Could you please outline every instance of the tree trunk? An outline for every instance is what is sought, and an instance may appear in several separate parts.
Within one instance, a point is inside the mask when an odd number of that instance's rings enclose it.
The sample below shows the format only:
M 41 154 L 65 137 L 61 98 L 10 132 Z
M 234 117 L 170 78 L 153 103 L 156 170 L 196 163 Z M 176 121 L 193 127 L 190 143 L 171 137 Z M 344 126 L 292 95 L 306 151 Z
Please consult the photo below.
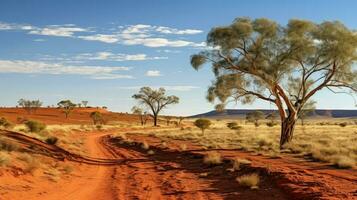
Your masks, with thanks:
M 294 116 L 289 115 L 283 122 L 282 120 L 281 131 L 280 148 L 282 149 L 284 145 L 285 144 L 291 141 L 293 137 L 293 134 L 295 126 L 296 121 L 296 117 Z
M 157 126 L 157 115 L 154 115 L 154 126 Z

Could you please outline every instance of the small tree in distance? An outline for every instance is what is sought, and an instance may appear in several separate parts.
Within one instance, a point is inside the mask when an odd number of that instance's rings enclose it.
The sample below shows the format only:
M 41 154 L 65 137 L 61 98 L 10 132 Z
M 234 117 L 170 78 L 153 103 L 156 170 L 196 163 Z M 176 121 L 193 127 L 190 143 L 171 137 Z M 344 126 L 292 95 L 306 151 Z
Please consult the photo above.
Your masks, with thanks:
M 255 123 L 254 124 L 257 128 L 259 125 L 259 120 L 264 119 L 264 113 L 261 111 L 254 111 L 252 112 L 246 114 L 246 120 L 249 122 Z
M 42 102 L 39 100 L 31 100 L 21 99 L 18 101 L 18 105 L 24 109 L 29 113 L 27 114 L 35 113 L 38 108 L 42 106 Z
M 62 108 L 65 115 L 66 120 L 67 119 L 70 113 L 76 106 L 77 105 L 73 103 L 69 100 L 64 100 L 60 101 L 57 105 L 60 107 L 58 108 Z
M 80 102 L 82 103 L 82 105 L 86 108 L 88 104 L 88 101 L 84 100 Z
M 156 90 L 149 87 L 142 87 L 136 95 L 135 93 L 132 97 L 137 100 L 139 101 L 139 103 L 145 106 L 150 110 L 151 110 L 154 121 L 154 126 L 157 126 L 157 122 L 158 116 L 160 111 L 168 106 L 168 105 L 175 104 L 179 103 L 179 99 L 178 97 L 173 95 L 171 96 L 166 96 L 166 91 L 164 88 L 160 88 Z
M 197 119 L 196 121 L 195 119 L 194 125 L 200 129 L 201 129 L 202 133 L 203 135 L 204 133 L 204 131 L 210 127 L 211 123 L 211 121 L 207 119 Z
M 147 113 L 143 111 L 143 109 L 139 107 L 135 106 L 131 108 L 131 110 L 133 114 L 138 115 L 140 120 L 141 125 L 143 126 L 145 125 L 148 118 Z
M 354 30 L 351 30 L 338 21 L 326 21 L 319 24 L 305 20 L 291 19 L 285 27 L 271 20 L 263 18 L 252 20 L 248 18 L 237 18 L 229 26 L 221 26 L 211 29 L 207 37 L 207 44 L 210 48 L 191 56 L 191 64 L 196 71 L 207 62 L 211 63 L 216 79 L 208 90 L 208 100 L 213 103 L 217 98 L 221 103 L 216 106 L 221 110 L 231 99 L 245 103 L 250 103 L 257 99 L 276 105 L 280 116 L 281 126 L 280 148 L 292 140 L 296 122 L 307 103 L 314 95 L 323 89 L 328 89 L 334 92 L 348 92 L 352 95 L 357 95 L 357 73 L 355 64 L 357 60 L 357 36 Z

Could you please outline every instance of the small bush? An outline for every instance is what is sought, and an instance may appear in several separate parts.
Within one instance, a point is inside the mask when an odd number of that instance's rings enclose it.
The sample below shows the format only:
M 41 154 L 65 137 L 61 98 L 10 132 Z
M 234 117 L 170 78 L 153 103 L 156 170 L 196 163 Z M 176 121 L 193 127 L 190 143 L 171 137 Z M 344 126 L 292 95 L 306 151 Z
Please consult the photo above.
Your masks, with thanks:
M 13 124 L 9 122 L 6 118 L 2 117 L 0 119 L 0 126 L 1 126 L 7 129 L 13 126 Z
M 273 127 L 278 124 L 274 122 L 268 122 L 265 124 L 269 127 Z
M 26 120 L 25 124 L 27 128 L 28 128 L 30 132 L 38 133 L 44 130 L 45 130 L 46 126 L 46 125 L 40 122 L 35 121 L 31 120 L 27 121 Z
M 10 162 L 10 157 L 7 153 L 3 152 L 0 152 L 0 167 L 4 167 L 8 165 Z
M 234 130 L 238 130 L 242 128 L 243 127 L 239 126 L 236 122 L 229 122 L 228 124 L 227 122 L 227 127 L 230 129 Z
M 96 125 L 96 129 L 98 130 L 102 130 L 103 126 L 101 125 Z
M 0 137 L 0 150 L 8 151 L 9 152 L 18 150 L 19 148 L 18 144 L 14 142 L 9 139 L 4 138 Z
M 142 141 L 141 148 L 146 150 L 150 148 L 149 144 L 145 141 L 143 143 Z
M 338 126 L 342 127 L 346 127 L 347 126 L 347 122 L 342 122 L 338 124 L 340 125 Z
M 58 142 L 58 138 L 53 136 L 51 136 L 49 137 L 44 141 L 48 144 L 53 145 L 54 145 Z
M 204 159 L 204 163 L 211 165 L 217 165 L 222 163 L 222 159 L 220 154 L 217 152 L 209 152 L 209 153 L 205 155 Z
M 352 168 L 354 167 L 356 163 L 355 163 L 354 159 L 350 158 L 346 156 L 339 156 L 335 158 L 333 162 L 336 167 L 342 169 L 347 169 Z
M 182 144 L 181 143 L 180 148 L 182 151 L 186 151 L 187 149 L 187 145 L 186 144 Z
M 241 186 L 248 187 L 252 189 L 257 189 L 258 187 L 258 186 L 260 179 L 258 174 L 254 173 L 252 174 L 245 175 L 238 177 L 236 178 L 238 179 L 236 179 Z

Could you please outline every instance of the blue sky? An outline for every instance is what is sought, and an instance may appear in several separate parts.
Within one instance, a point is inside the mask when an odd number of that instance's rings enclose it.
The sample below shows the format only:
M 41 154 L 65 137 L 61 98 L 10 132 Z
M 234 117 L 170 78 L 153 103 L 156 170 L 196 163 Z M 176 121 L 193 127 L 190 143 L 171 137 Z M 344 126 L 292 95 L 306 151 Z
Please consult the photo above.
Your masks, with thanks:
M 138 0 L 116 1 L 63 0 L 59 1 L 31 0 L 26 1 L 10 0 L 0 0 L 0 82 L 3 91 L 0 100 L 0 106 L 14 106 L 19 98 L 40 99 L 47 105 L 52 105 L 63 99 L 70 99 L 76 102 L 87 99 L 90 105 L 103 105 L 112 110 L 126 112 L 136 103 L 131 97 L 141 86 L 166 87 L 168 94 L 176 94 L 181 100 L 180 104 L 170 107 L 164 114 L 190 115 L 212 110 L 214 106 L 205 100 L 206 89 L 214 77 L 209 67 L 196 73 L 189 64 L 189 57 L 203 48 L 207 33 L 214 26 L 227 25 L 236 17 L 245 16 L 253 18 L 264 17 L 273 19 L 282 24 L 286 24 L 290 18 L 308 19 L 318 23 L 327 20 L 339 20 L 352 29 L 357 29 L 357 1 L 307 0 L 295 0 L 253 1 L 228 0 L 222 1 L 192 0 L 170 1 L 164 0 L 150 1 Z M 314 98 L 318 103 L 317 108 L 330 108 L 355 109 L 353 100 L 347 95 L 335 95 L 327 91 L 322 91 Z M 271 105 L 258 101 L 251 105 L 230 105 L 229 108 L 275 108 Z

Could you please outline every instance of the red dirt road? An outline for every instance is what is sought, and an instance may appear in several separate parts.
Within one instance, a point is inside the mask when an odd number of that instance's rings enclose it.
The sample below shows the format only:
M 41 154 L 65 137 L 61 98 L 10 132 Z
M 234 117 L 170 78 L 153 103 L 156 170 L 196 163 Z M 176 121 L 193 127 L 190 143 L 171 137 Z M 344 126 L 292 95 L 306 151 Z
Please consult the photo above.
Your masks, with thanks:
M 87 157 L 83 157 L 69 154 L 68 160 L 75 161 L 77 168 L 75 174 L 54 183 L 40 182 L 38 177 L 22 176 L 12 178 L 7 175 L 0 176 L 1 182 L 7 185 L 0 185 L 0 200 L 20 200 L 24 199 L 31 200 L 43 199 L 48 200 L 78 200 L 82 199 L 89 200 L 110 200 L 114 199 L 133 200 L 177 200 L 181 199 L 188 200 L 206 200 L 210 199 L 217 200 L 222 199 L 243 200 L 318 199 L 342 199 L 351 200 L 356 199 L 357 185 L 357 173 L 355 169 L 349 170 L 337 170 L 321 164 L 298 160 L 287 156 L 282 159 L 273 159 L 262 156 L 254 156 L 249 153 L 229 150 L 218 150 L 224 158 L 231 158 L 235 157 L 246 158 L 252 161 L 251 166 L 243 166 L 237 171 L 226 171 L 233 165 L 227 160 L 218 166 L 210 166 L 202 162 L 202 155 L 208 152 L 189 142 L 174 140 L 166 141 L 169 148 L 162 146 L 162 139 L 135 134 L 127 134 L 127 137 L 137 142 L 128 142 L 112 137 L 106 131 L 81 134 L 79 137 L 86 137 Z M 235 179 L 236 177 L 253 172 L 258 173 L 261 179 L 258 189 L 254 190 L 240 186 Z M 62 150 L 55 146 L 52 147 L 34 140 L 37 145 L 61 155 Z M 146 141 L 155 154 L 148 154 L 148 150 L 141 147 L 141 141 Z M 187 144 L 187 150 L 178 150 L 182 143 Z M 131 130 L 123 130 L 120 132 L 127 132 Z

